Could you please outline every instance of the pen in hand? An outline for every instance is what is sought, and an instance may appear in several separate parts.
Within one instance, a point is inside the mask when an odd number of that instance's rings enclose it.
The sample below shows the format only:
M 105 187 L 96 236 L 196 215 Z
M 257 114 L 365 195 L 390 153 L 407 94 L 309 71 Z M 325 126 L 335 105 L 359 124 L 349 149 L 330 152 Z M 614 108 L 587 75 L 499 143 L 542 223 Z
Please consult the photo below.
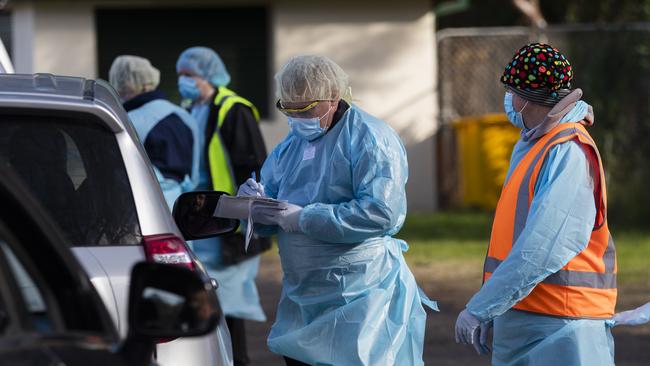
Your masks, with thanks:
M 256 173 L 254 169 L 251 174 L 251 177 L 256 184 L 257 184 Z M 256 196 L 261 196 L 258 190 L 256 188 Z

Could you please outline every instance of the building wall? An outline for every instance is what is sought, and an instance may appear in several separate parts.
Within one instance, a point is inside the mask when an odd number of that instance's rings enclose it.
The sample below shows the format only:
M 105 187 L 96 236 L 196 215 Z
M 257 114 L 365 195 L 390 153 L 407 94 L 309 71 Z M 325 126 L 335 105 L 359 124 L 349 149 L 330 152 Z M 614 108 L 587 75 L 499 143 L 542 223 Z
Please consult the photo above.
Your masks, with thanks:
M 35 5 L 28 2 L 15 4 L 14 10 L 14 39 L 15 49 L 14 53 L 17 72 L 43 72 L 91 78 L 97 78 L 96 43 L 93 10 L 92 4 L 80 2 L 73 5 L 62 3 L 39 3 Z
M 33 73 L 34 35 L 34 12 L 33 5 L 28 3 L 16 3 L 12 9 L 12 43 L 13 47 L 11 56 L 16 73 Z
M 402 0 L 398 7 L 394 1 L 354 1 L 331 0 L 326 2 L 285 0 L 269 1 L 196 1 L 188 2 L 168 0 L 156 3 L 149 1 L 100 1 L 81 2 L 16 2 L 13 7 L 14 17 L 13 33 L 14 59 L 18 72 L 47 72 L 93 78 L 97 77 L 96 39 L 93 9 L 97 4 L 115 6 L 206 6 L 254 4 L 268 4 L 271 10 L 271 77 L 288 58 L 297 54 L 314 53 L 326 55 L 338 63 L 349 74 L 355 103 L 368 112 L 386 121 L 400 134 L 409 155 L 408 205 L 410 211 L 429 211 L 436 208 L 435 152 L 434 137 L 437 127 L 437 102 L 435 80 L 435 58 L 434 17 L 429 0 Z M 268 149 L 276 145 L 286 134 L 288 129 L 285 120 L 275 109 L 262 127 Z

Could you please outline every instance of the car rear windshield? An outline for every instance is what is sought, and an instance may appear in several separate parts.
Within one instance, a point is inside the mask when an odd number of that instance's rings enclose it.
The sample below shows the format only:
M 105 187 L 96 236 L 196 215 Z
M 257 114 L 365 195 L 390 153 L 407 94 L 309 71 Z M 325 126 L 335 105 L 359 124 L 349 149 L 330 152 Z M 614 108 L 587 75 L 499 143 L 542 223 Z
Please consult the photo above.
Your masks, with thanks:
M 141 240 L 141 233 L 131 188 L 115 135 L 93 116 L 0 115 L 0 164 L 13 168 L 60 226 L 72 246 L 138 245 Z

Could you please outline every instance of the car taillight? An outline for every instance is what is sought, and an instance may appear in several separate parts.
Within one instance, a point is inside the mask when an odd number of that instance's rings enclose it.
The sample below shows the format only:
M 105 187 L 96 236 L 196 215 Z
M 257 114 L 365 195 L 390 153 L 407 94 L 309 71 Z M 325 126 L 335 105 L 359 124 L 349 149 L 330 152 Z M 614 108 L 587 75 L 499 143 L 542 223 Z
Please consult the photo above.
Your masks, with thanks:
M 148 261 L 182 266 L 194 270 L 195 266 L 184 242 L 179 238 L 172 234 L 161 234 L 157 235 L 144 236 L 143 240 L 145 256 Z M 178 338 L 172 338 L 157 339 L 156 343 L 161 344 L 169 342 Z
M 162 234 L 158 235 L 144 236 L 144 249 L 147 260 L 159 263 L 178 265 L 194 270 L 195 266 L 183 240 L 172 234 Z

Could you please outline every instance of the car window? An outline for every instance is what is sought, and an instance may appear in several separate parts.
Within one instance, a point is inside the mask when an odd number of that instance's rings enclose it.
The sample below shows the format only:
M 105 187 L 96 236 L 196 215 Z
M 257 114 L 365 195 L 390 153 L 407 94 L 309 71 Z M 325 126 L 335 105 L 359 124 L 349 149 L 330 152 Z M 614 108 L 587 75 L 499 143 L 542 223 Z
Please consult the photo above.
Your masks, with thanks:
M 4 334 L 6 332 L 7 328 L 9 325 L 11 320 L 9 315 L 5 307 L 4 301 L 1 295 L 0 297 L 0 335 Z
M 26 310 L 32 323 L 33 328 L 40 333 L 50 333 L 53 329 L 53 323 L 47 311 L 41 290 L 36 285 L 32 275 L 28 273 L 24 266 L 7 243 L 0 237 L 0 249 L 3 253 L 8 263 L 8 268 L 12 275 L 17 285 L 22 299 L 27 308 Z
M 141 233 L 130 184 L 115 135 L 101 124 L 90 121 L 91 117 L 72 116 L 68 117 L 45 116 L 5 115 L 0 117 L 0 163 L 13 168 L 29 189 L 58 223 L 71 245 L 76 246 L 133 245 L 141 244 Z
M 7 284 L 2 280 L 6 280 L 4 277 L 0 277 L 0 335 L 6 334 L 12 330 L 9 329 L 12 324 L 12 316 L 5 300 L 7 298 L 11 298 L 11 295 L 7 296 L 8 291 Z
M 0 207 L 0 291 L 18 322 L 13 325 L 14 329 L 45 334 L 50 333 L 91 334 L 111 337 L 115 335 L 113 325 L 107 312 L 89 280 L 84 274 L 82 268 L 75 260 L 70 249 L 62 245 L 60 232 L 47 216 L 42 214 L 41 208 L 33 204 L 33 200 L 25 196 L 25 211 L 14 202 L 23 201 L 22 197 L 16 196 Z

